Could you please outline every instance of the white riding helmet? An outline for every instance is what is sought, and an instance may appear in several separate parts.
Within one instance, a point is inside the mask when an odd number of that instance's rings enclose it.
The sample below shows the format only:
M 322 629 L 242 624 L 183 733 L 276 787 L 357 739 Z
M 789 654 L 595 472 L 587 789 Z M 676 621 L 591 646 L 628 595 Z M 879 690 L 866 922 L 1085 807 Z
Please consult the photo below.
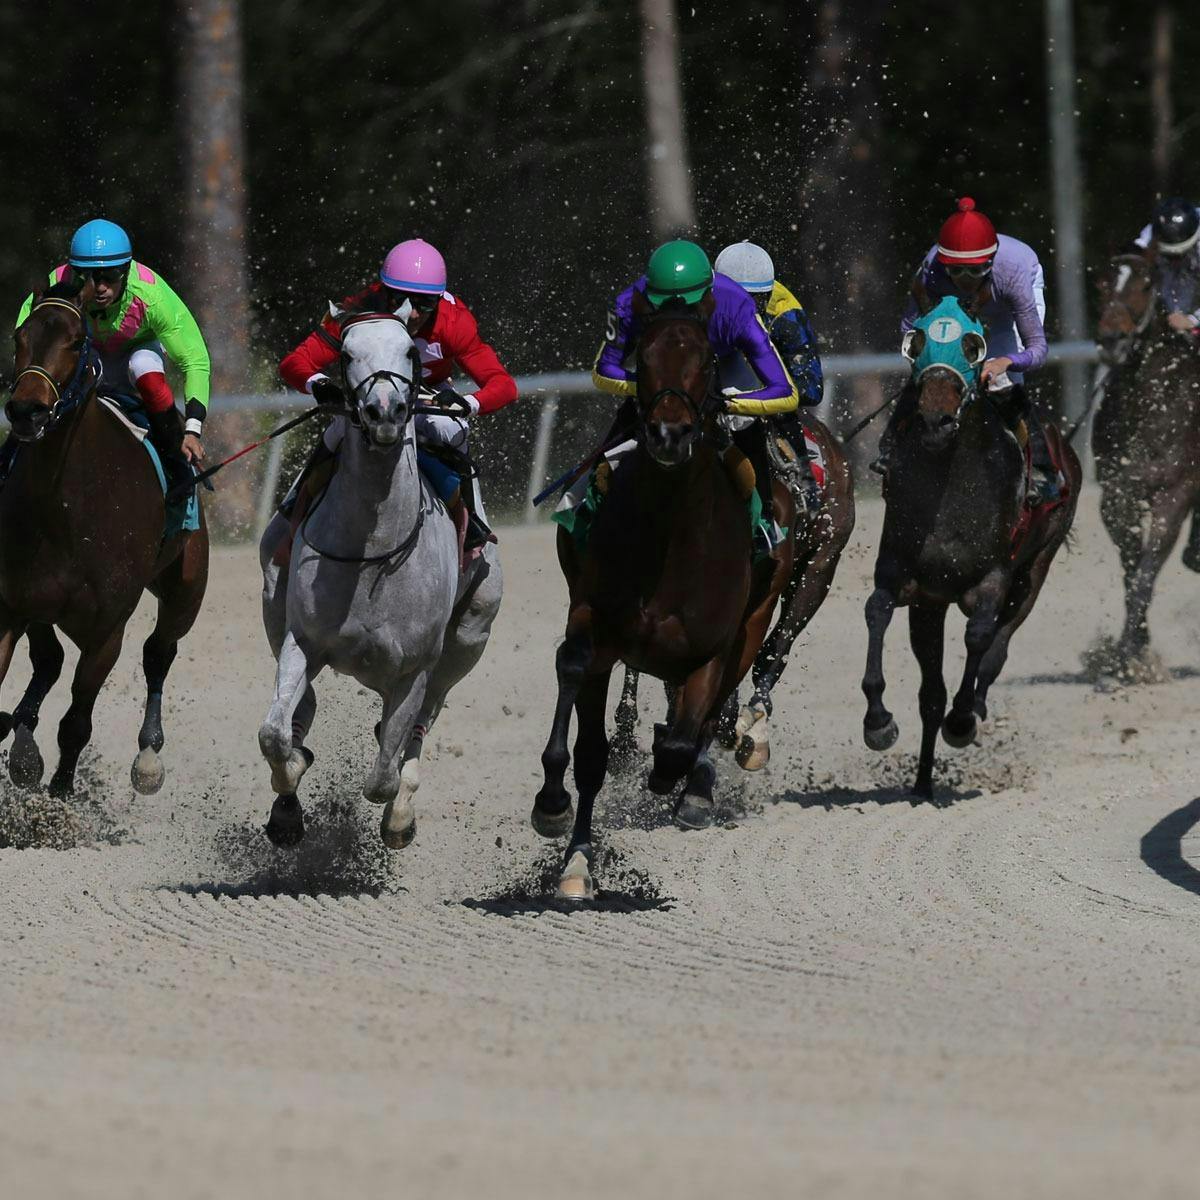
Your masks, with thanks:
M 770 256 L 763 248 L 749 241 L 742 241 L 726 247 L 717 257 L 714 264 L 715 270 L 731 278 L 751 293 L 763 293 L 772 291 L 775 278 L 773 262 Z

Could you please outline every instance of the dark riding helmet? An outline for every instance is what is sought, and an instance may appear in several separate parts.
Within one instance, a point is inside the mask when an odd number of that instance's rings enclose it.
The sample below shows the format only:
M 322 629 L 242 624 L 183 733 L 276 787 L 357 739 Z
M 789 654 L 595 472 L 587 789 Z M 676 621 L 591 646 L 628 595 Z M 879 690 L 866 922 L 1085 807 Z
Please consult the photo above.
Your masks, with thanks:
M 1160 252 L 1169 256 L 1182 255 L 1194 246 L 1200 237 L 1200 215 L 1194 205 L 1179 196 L 1161 201 L 1156 208 L 1151 222 L 1154 239 Z

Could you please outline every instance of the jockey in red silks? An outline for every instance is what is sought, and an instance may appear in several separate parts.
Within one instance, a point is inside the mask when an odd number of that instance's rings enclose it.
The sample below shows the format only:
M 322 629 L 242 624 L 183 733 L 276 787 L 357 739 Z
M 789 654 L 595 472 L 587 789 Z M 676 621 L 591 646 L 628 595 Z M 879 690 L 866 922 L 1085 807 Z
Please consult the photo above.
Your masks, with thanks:
M 326 372 L 337 364 L 341 352 L 340 317 L 363 312 L 392 313 L 403 319 L 421 355 L 423 384 L 443 403 L 457 402 L 472 415 L 497 412 L 517 399 L 517 386 L 490 345 L 480 338 L 476 320 L 463 301 L 446 290 L 447 274 L 443 256 L 423 239 L 411 239 L 394 246 L 383 262 L 378 280 L 340 303 L 321 324 L 280 362 L 280 373 L 287 387 L 312 395 L 318 403 L 340 408 L 346 402 L 340 387 Z M 449 408 L 445 416 L 420 414 L 415 418 L 418 441 L 427 448 L 419 452 L 420 467 L 450 510 L 465 502 L 470 516 L 468 548 L 492 537 L 477 513 L 472 481 L 463 489 L 458 472 L 437 457 L 436 447 L 464 453 L 467 440 L 466 417 L 451 415 Z M 332 421 L 282 508 L 289 513 L 301 485 L 315 467 L 332 457 L 345 431 L 344 418 Z M 470 376 L 476 390 L 456 391 L 448 382 L 456 366 Z

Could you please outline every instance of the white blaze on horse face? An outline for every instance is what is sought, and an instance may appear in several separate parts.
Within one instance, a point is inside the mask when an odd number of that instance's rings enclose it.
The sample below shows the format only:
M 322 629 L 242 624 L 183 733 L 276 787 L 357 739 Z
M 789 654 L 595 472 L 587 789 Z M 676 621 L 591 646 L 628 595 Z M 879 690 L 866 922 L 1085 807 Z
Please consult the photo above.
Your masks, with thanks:
M 1117 295 L 1122 294 L 1132 275 L 1132 268 L 1127 264 L 1123 264 L 1119 269 L 1114 289 Z

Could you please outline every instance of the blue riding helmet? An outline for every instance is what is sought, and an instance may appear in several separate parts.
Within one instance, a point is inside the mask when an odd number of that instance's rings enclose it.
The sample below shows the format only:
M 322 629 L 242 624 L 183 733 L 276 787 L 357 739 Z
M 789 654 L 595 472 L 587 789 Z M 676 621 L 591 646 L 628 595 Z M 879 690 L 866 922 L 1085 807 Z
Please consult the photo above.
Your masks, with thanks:
M 93 219 L 76 230 L 71 240 L 68 262 L 73 267 L 84 269 L 123 266 L 131 262 L 132 250 L 129 236 L 119 225 L 104 219 Z

